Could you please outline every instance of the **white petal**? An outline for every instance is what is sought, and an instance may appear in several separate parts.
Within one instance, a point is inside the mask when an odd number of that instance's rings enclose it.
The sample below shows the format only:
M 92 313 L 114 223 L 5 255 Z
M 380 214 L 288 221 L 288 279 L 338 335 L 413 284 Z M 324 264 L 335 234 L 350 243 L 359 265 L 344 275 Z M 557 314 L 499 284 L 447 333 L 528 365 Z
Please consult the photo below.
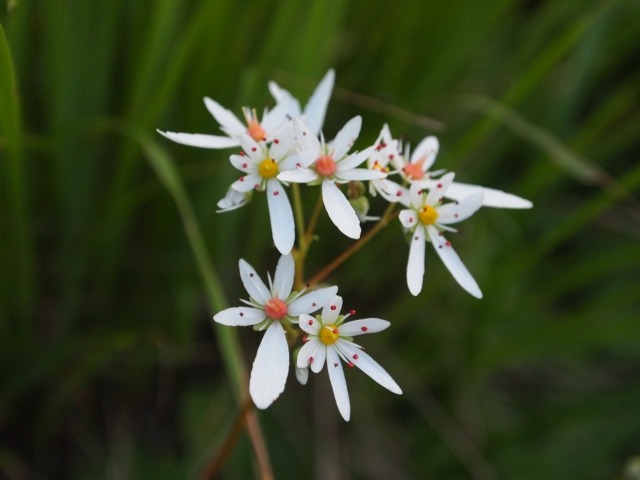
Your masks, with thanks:
M 224 130 L 234 134 L 239 135 L 246 131 L 246 126 L 229 110 L 223 107 L 218 103 L 210 98 L 206 97 L 204 99 L 206 108 Z
M 346 322 L 340 327 L 339 331 L 341 336 L 349 336 L 353 337 L 358 335 L 376 333 L 384 330 L 390 326 L 390 322 L 376 318 L 366 318 L 368 319 L 363 319 Z
M 334 347 L 329 347 L 327 350 L 327 367 L 330 381 L 338 408 L 345 421 L 349 421 L 350 417 L 350 406 L 349 397 L 344 374 L 340 359 Z
M 276 268 L 273 286 L 277 297 L 285 301 L 291 292 L 294 279 L 295 267 L 293 256 L 289 254 L 287 255 L 283 255 L 279 260 Z
M 430 136 L 422 140 L 418 145 L 411 156 L 411 163 L 415 163 L 424 157 L 425 160 L 422 166 L 422 171 L 427 172 L 433 164 L 439 149 L 439 143 L 436 137 Z
M 338 133 L 332 143 L 332 146 L 334 150 L 333 157 L 336 161 L 342 159 L 352 147 L 360 132 L 362 123 L 362 119 L 360 116 L 356 116 L 347 122 L 343 128 Z
M 411 209 L 406 209 L 399 212 L 399 219 L 401 223 L 405 229 L 412 229 L 419 224 L 418 214 L 415 210 Z
M 423 182 L 416 182 L 411 185 L 409 192 L 410 200 L 409 199 L 410 205 L 416 209 L 419 209 L 423 207 L 425 203 L 424 196 L 425 192 L 425 188 Z
M 296 170 L 291 170 L 283 171 L 278 174 L 277 178 L 282 181 L 286 182 L 301 183 L 308 183 L 318 178 L 318 174 L 314 170 L 306 168 L 300 168 Z
M 230 187 L 239 192 L 248 192 L 252 190 L 256 189 L 256 185 L 260 185 L 261 177 L 255 174 L 249 174 L 242 177 L 236 181 Z
M 326 287 L 307 293 L 293 300 L 288 306 L 288 313 L 292 316 L 298 316 L 304 314 L 310 314 L 321 308 L 335 296 L 338 290 L 337 286 L 333 286 L 329 287 Z
M 318 155 L 321 148 L 321 143 L 317 136 L 302 119 L 298 118 L 294 120 L 294 131 L 301 150 L 306 150 L 308 149 L 314 151 L 314 156 Z
M 239 269 L 242 282 L 245 288 L 251 297 L 261 305 L 265 304 L 267 300 L 271 298 L 270 292 L 251 265 L 241 258 L 239 261 Z
M 464 220 L 468 218 L 481 208 L 483 203 L 483 192 L 479 191 L 464 198 L 457 203 L 450 203 L 443 205 L 437 209 L 438 217 L 437 222 L 444 224 L 453 224 Z
M 305 120 L 311 131 L 316 135 L 321 131 L 323 124 L 328 103 L 331 97 L 335 79 L 335 73 L 331 68 L 325 75 L 318 85 L 309 99 L 304 109 Z
M 276 104 L 274 108 L 268 111 L 263 117 L 260 123 L 263 129 L 270 135 L 274 132 L 281 126 L 288 121 L 288 116 L 291 110 L 288 101 L 283 101 Z
M 164 131 L 157 130 L 160 134 L 173 141 L 181 144 L 196 147 L 214 149 L 221 149 L 239 146 L 240 144 L 238 140 L 230 137 L 204 134 L 195 134 Z
M 330 218 L 342 233 L 351 238 L 356 239 L 360 238 L 361 230 L 360 223 L 357 215 L 353 208 L 347 199 L 337 186 L 332 182 L 325 179 L 322 183 L 322 195 L 325 208 Z
M 445 195 L 445 193 L 453 181 L 455 175 L 453 172 L 449 172 L 439 179 L 432 181 L 423 182 L 429 185 L 429 192 L 425 201 L 426 205 L 433 205 L 441 200 Z
M 402 394 L 402 390 L 383 367 L 382 367 L 366 353 L 352 343 L 339 338 L 336 344 L 336 346 L 340 351 L 348 360 L 382 386 L 394 393 L 398 394 Z
M 425 268 L 425 233 L 423 227 L 419 227 L 412 233 L 407 268 L 407 284 L 410 292 L 416 297 L 421 292 Z
M 336 171 L 335 177 L 342 182 L 355 181 L 367 181 L 386 178 L 387 174 L 381 171 L 362 168 L 356 168 L 351 170 L 341 171 Z
M 530 201 L 515 195 L 498 190 L 489 188 L 455 182 L 453 182 L 449 187 L 445 194 L 446 197 L 456 200 L 459 200 L 479 190 L 483 192 L 484 196 L 482 205 L 488 207 L 500 208 L 523 209 L 530 208 L 534 205 Z
M 301 111 L 299 103 L 288 91 L 282 88 L 274 81 L 270 81 L 268 84 L 268 88 L 272 96 L 273 96 L 277 103 L 282 103 L 287 102 L 290 109 L 289 114 L 291 118 L 295 118 L 299 116 Z
M 283 255 L 290 254 L 295 240 L 295 227 L 293 213 L 289 200 L 283 187 L 276 178 L 272 178 L 267 181 L 267 196 L 271 225 L 273 239 L 276 247 Z
M 258 349 L 251 373 L 249 389 L 253 401 L 258 408 L 264 409 L 270 406 L 284 390 L 289 368 L 289 352 L 284 329 L 279 322 L 273 322 L 266 331 Z
M 302 385 L 306 385 L 308 381 L 309 373 L 309 372 L 308 368 L 300 368 L 296 366 L 294 370 L 295 370 L 295 375 L 298 382 Z
M 331 325 L 335 323 L 340 313 L 343 303 L 342 297 L 335 295 L 331 300 L 324 305 L 321 316 L 323 325 Z
M 294 138 L 293 135 L 293 127 L 290 121 L 283 127 L 281 127 L 271 141 L 269 149 L 269 156 L 277 161 L 280 168 L 284 159 L 293 149 L 295 145 L 293 143 Z
M 217 203 L 218 208 L 219 208 L 218 212 L 225 212 L 233 210 L 241 207 L 248 203 L 250 195 L 246 195 L 233 189 L 234 188 L 229 188 L 224 198 L 220 199 Z
M 229 326 L 245 326 L 256 325 L 265 319 L 266 315 L 264 311 L 256 308 L 248 307 L 236 307 L 226 309 L 216 314 L 213 318 L 214 321 L 221 324 Z
M 366 159 L 370 157 L 371 153 L 374 151 L 375 147 L 371 146 L 359 152 L 354 153 L 341 160 L 336 156 L 335 158 L 337 162 L 336 166 L 337 172 L 341 172 L 355 168 L 362 164 Z
M 433 227 L 428 227 L 428 233 L 434 247 L 439 256 L 456 281 L 469 293 L 476 298 L 482 298 L 482 293 L 477 283 L 463 263 L 449 242 Z
M 302 330 L 309 334 L 314 335 L 318 335 L 322 326 L 320 322 L 315 318 L 310 315 L 306 314 L 302 314 L 299 316 L 299 320 L 298 324 Z
M 298 353 L 296 364 L 298 368 L 310 367 L 314 373 L 319 373 L 322 369 L 326 356 L 327 347 L 316 337 L 312 337 L 301 347 Z

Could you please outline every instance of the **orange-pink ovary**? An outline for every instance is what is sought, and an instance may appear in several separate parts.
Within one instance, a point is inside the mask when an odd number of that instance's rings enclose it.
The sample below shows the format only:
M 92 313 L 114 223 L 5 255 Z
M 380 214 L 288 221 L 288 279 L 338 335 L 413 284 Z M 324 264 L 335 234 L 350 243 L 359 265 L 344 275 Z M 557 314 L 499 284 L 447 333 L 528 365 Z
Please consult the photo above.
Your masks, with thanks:
M 287 313 L 288 309 L 287 304 L 282 300 L 278 298 L 270 298 L 265 304 L 264 310 L 267 317 L 275 320 L 279 320 L 285 317 Z
M 266 132 L 257 120 L 253 119 L 250 119 L 246 122 L 248 123 L 247 132 L 255 141 L 259 141 L 264 140 L 266 136 Z
M 336 163 L 331 155 L 323 155 L 316 160 L 315 165 L 316 170 L 319 175 L 327 177 L 333 175 L 336 170 Z
M 409 163 L 402 168 L 403 173 L 412 180 L 420 180 L 424 178 L 425 174 L 423 168 L 426 158 L 422 156 L 418 161 L 413 163 Z

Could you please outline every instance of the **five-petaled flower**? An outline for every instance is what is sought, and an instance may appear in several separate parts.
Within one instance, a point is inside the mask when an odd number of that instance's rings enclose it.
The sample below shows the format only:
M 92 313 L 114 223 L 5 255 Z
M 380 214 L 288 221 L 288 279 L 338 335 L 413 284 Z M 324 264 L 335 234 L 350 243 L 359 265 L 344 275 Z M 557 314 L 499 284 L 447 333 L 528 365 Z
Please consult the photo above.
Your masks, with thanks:
M 406 276 L 409 289 L 414 296 L 421 293 L 425 268 L 425 242 L 431 242 L 442 261 L 459 284 L 468 292 L 476 298 L 482 298 L 481 290 L 475 280 L 464 265 L 450 243 L 444 236 L 444 231 L 457 231 L 447 225 L 457 223 L 469 217 L 482 206 L 482 192 L 477 192 L 465 198 L 459 202 L 442 203 L 446 191 L 453 181 L 454 173 L 448 173 L 428 188 L 423 182 L 417 182 L 411 185 L 409 193 L 409 202 L 402 202 L 410 208 L 401 211 L 399 215 L 400 220 L 405 229 L 411 232 L 410 247 Z
M 342 416 L 347 422 L 350 418 L 350 402 L 341 360 L 351 367 L 356 366 L 378 383 L 392 392 L 398 394 L 402 394 L 402 390 L 388 373 L 358 345 L 352 341 L 352 337 L 360 335 L 374 333 L 384 330 L 390 325 L 388 321 L 376 318 L 369 318 L 344 322 L 351 314 L 341 315 L 342 303 L 341 296 L 336 296 L 323 307 L 321 314 L 315 318 L 307 314 L 301 315 L 299 321 L 299 326 L 307 334 L 305 338 L 306 342 L 299 351 L 296 362 L 299 369 L 309 368 L 315 373 L 319 373 L 326 361 L 330 381 L 338 408 Z
M 286 337 L 285 326 L 297 323 L 299 315 L 307 315 L 318 310 L 337 294 L 337 286 L 327 287 L 306 293 L 292 292 L 295 270 L 294 258 L 289 254 L 281 257 L 276 268 L 274 280 L 269 275 L 269 288 L 264 284 L 251 265 L 241 259 L 239 265 L 241 280 L 250 297 L 249 301 L 243 300 L 248 306 L 229 308 L 218 313 L 212 318 L 218 323 L 230 326 L 252 326 L 257 330 L 266 330 L 257 352 L 251 373 L 249 389 L 251 397 L 258 408 L 264 409 L 271 405 L 284 390 L 289 368 L 289 350 Z

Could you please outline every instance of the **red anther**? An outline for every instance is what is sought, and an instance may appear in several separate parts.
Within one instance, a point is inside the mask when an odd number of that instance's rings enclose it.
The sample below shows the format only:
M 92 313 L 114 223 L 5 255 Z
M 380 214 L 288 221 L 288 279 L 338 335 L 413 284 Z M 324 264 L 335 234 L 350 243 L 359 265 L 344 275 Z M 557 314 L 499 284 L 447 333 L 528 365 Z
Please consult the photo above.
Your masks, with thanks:
M 305 342 L 305 344 L 308 340 L 308 335 L 305 334 L 302 338 L 303 342 Z
M 348 367 L 353 368 L 354 366 L 355 365 L 351 362 L 348 362 Z
M 333 334 L 336 334 L 336 336 L 339 332 L 340 331 L 336 328 L 332 330 Z
M 448 247 L 452 246 L 451 245 L 451 242 L 449 241 L 448 241 L 444 244 Z
M 349 314 L 353 316 L 354 315 L 356 314 L 356 310 L 352 309 L 349 311 Z

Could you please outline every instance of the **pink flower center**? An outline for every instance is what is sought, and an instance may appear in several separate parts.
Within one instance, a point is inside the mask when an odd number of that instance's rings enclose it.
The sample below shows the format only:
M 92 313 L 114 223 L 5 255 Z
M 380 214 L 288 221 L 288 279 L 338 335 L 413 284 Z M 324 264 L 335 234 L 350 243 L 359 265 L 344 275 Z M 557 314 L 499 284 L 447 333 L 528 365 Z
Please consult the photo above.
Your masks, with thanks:
M 330 176 L 334 174 L 336 170 L 336 164 L 331 155 L 323 155 L 316 160 L 315 167 L 318 174 L 325 177 Z
M 425 173 L 423 169 L 423 166 L 427 158 L 423 157 L 418 160 L 418 161 L 414 163 L 410 163 L 406 165 L 402 168 L 403 173 L 412 180 L 420 180 L 424 177 Z
M 270 298 L 266 303 L 264 309 L 267 316 L 272 319 L 277 320 L 281 319 L 286 316 L 288 310 L 287 305 L 283 300 L 276 298 Z

